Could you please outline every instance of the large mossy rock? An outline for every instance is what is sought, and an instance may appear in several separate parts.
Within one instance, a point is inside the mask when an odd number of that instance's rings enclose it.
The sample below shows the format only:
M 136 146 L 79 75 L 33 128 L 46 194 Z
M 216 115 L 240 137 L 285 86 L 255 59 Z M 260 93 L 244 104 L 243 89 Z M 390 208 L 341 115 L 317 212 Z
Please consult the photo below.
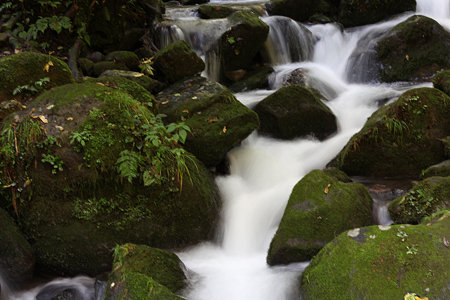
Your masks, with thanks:
M 425 170 L 421 173 L 420 179 L 426 179 L 426 178 L 435 176 L 446 177 L 450 176 L 450 160 L 446 160 L 438 164 L 430 166 Z
M 258 114 L 261 124 L 260 132 L 275 138 L 284 139 L 288 140 L 299 137 L 305 137 L 312 134 L 320 140 L 322 140 L 337 131 L 336 118 L 329 108 L 308 89 L 299 85 L 291 85 L 280 89 L 257 104 L 254 109 Z
M 416 0 L 401 0 L 395 1 L 373 0 L 342 0 L 339 9 L 339 22 L 343 24 L 346 27 L 353 27 L 376 23 L 393 16 L 408 11 L 416 11 Z
M 438 89 L 442 91 L 446 94 L 450 96 L 450 70 L 443 70 L 445 71 L 437 72 L 436 75 L 433 79 L 433 87 Z
M 270 245 L 267 259 L 268 265 L 285 264 L 309 260 L 315 255 L 329 242 L 333 240 L 335 236 L 344 231 L 355 228 L 372 225 L 372 199 L 368 191 L 361 183 L 344 183 L 338 180 L 334 175 L 330 176 L 319 170 L 314 170 L 297 183 L 291 194 L 283 216 L 277 231 Z M 343 175 L 338 175 L 339 178 L 347 176 Z
M 330 15 L 336 12 L 336 6 L 332 2 L 336 1 L 314 0 L 299 1 L 293 0 L 272 0 L 265 5 L 267 11 L 269 15 L 276 15 L 285 16 L 300 22 L 304 22 L 308 21 L 310 17 L 318 13 Z
M 239 11 L 230 15 L 227 20 L 230 24 L 230 29 L 224 32 L 221 36 L 206 52 L 206 60 L 214 70 L 207 70 L 215 81 L 222 82 L 227 81 L 225 73 L 238 70 L 247 70 L 251 65 L 256 55 L 263 47 L 268 35 L 269 30 L 269 26 L 259 19 L 259 17 L 251 13 L 243 11 Z
M 381 71 L 382 80 L 386 82 L 403 81 L 422 81 L 431 80 L 435 73 L 440 70 L 450 68 L 450 54 L 448 51 L 450 44 L 450 33 L 434 20 L 425 16 L 415 15 L 402 22 L 397 25 L 385 36 L 378 42 L 376 49 L 378 57 L 382 64 Z M 388 3 L 397 3 L 395 0 Z
M 396 199 L 390 203 L 388 210 L 393 221 L 397 224 L 419 224 L 425 217 L 429 217 L 437 212 L 446 209 L 450 209 L 450 177 L 429 177 L 415 185 L 405 196 Z
M 32 279 L 35 261 L 35 257 L 31 246 L 24 237 L 15 224 L 14 221 L 5 210 L 1 209 L 0 210 L 0 276 L 4 276 L 4 278 L 12 281 L 13 282 L 21 282 Z
M 330 164 L 342 170 L 350 176 L 357 175 L 377 177 L 419 176 L 423 170 L 446 159 L 444 148 L 440 140 L 450 135 L 450 120 L 448 116 L 450 109 L 450 97 L 435 88 L 420 88 L 407 91 L 395 102 L 379 109 L 370 117 L 362 129 L 352 137 L 345 147 Z
M 171 83 L 178 81 L 186 77 L 200 73 L 205 69 L 205 64 L 201 58 L 194 52 L 186 41 L 182 40 L 173 43 L 168 46 L 156 54 L 154 58 L 154 67 L 163 74 L 164 81 Z
M 142 93 L 138 101 L 118 85 L 114 88 L 92 83 L 66 85 L 52 89 L 33 101 L 27 108 L 4 119 L 1 139 L 6 140 L 6 145 L 13 145 L 6 135 L 13 121 L 18 138 L 17 146 L 6 147 L 0 153 L 3 164 L 0 170 L 1 186 L 11 184 L 6 174 L 15 174 L 14 182 L 20 182 L 20 188 L 15 186 L 15 200 L 18 204 L 21 228 L 32 245 L 37 258 L 36 267 L 39 271 L 57 275 L 96 274 L 110 269 L 111 258 L 110 251 L 115 245 L 129 242 L 164 248 L 177 248 L 195 244 L 210 238 L 214 232 L 220 204 L 219 196 L 215 182 L 203 164 L 177 146 L 159 119 L 152 112 L 152 98 Z M 14 166 L 8 153 L 16 149 L 21 152 L 21 159 L 16 159 Z M 2 197 L 11 198 L 11 191 L 0 190 Z M 128 84 L 146 91 L 134 82 L 123 79 Z
M 239 81 L 229 86 L 230 91 L 234 93 L 253 90 L 258 89 L 265 89 L 269 88 L 269 77 L 274 71 L 273 67 L 267 66 L 262 66 L 248 73 L 246 73 L 244 77 Z
M 362 228 L 343 233 L 323 248 L 301 275 L 301 284 L 300 289 L 304 300 L 352 299 L 350 300 L 369 299 L 375 300 L 398 299 L 405 299 L 407 293 L 420 295 L 420 299 L 447 299 L 450 292 L 450 252 L 448 248 L 448 241 L 450 237 L 450 220 L 448 219 L 431 226 L 422 225 L 410 226 L 397 225 L 393 226 L 374 226 Z
M 144 299 L 159 300 L 172 299 L 183 299 L 173 294 L 183 289 L 186 285 L 186 277 L 184 273 L 184 265 L 174 253 L 164 250 L 153 248 L 143 245 L 126 244 L 115 247 L 114 254 L 113 269 L 110 274 L 105 295 L 105 300 L 127 299 L 131 300 Z
M 233 7 L 222 5 L 203 4 L 198 7 L 198 13 L 200 18 L 205 19 L 212 19 L 225 18 L 227 17 L 238 10 L 238 9 Z
M 139 66 L 140 62 L 139 57 L 134 53 L 130 51 L 114 51 L 112 52 L 107 54 L 105 58 L 106 61 L 112 61 L 124 64 L 131 70 L 134 71 L 138 71 L 140 70 Z
M 257 114 L 239 102 L 227 88 L 218 83 L 199 76 L 194 76 L 170 86 L 157 95 L 160 112 L 168 116 L 163 121 L 167 123 L 184 121 L 190 128 L 192 133 L 188 135 L 184 148 L 193 154 L 208 167 L 213 167 L 221 161 L 229 150 L 247 137 L 252 132 L 260 126 Z
M 119 70 L 108 70 L 103 72 L 97 81 L 105 81 L 105 76 L 107 81 L 116 78 L 124 78 L 135 82 L 149 92 L 153 94 L 158 92 L 162 90 L 162 89 L 166 84 L 163 83 L 149 77 L 141 73 L 131 71 Z
M 31 52 L 23 52 L 8 56 L 0 60 L 0 102 L 13 99 L 25 101 L 32 96 L 36 96 L 37 92 L 32 91 L 32 89 L 37 90 L 38 92 L 58 86 L 70 83 L 74 81 L 70 70 L 66 63 L 55 57 L 47 55 Z M 36 83 L 47 77 L 49 81 L 42 84 Z M 13 93 L 18 87 L 22 87 L 22 91 L 14 95 Z M 54 65 L 49 67 L 47 72 L 45 68 L 48 64 L 50 60 Z

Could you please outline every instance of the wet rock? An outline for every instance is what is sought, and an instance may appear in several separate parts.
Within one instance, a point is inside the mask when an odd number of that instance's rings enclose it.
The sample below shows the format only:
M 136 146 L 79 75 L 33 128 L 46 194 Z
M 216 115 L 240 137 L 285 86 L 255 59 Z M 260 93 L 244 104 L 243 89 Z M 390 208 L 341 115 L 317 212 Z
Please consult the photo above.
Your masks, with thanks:
M 309 260 L 315 255 L 338 234 L 349 229 L 372 225 L 372 199 L 364 185 L 357 183 L 344 183 L 332 177 L 325 175 L 322 171 L 314 170 L 297 183 L 291 194 L 279 227 L 271 243 L 267 258 L 268 265 L 285 264 Z
M 444 242 L 450 239 L 450 219 L 432 223 L 434 224 L 413 226 L 395 225 L 389 227 L 373 226 L 361 228 L 358 235 L 353 237 L 344 232 L 323 248 L 312 260 L 299 279 L 300 285 L 299 289 L 302 294 L 302 299 L 308 300 L 341 298 L 354 299 L 403 299 L 407 293 L 416 293 L 421 299 L 427 297 L 431 299 L 445 299 L 449 293 L 448 280 L 450 274 L 449 251 Z
M 26 95 L 28 94 L 35 98 L 41 92 L 48 89 L 73 82 L 72 74 L 66 63 L 55 57 L 32 52 L 23 52 L 8 56 L 0 60 L 0 93 L 0 102 L 10 100 L 14 98 L 20 102 L 24 102 L 31 97 Z M 13 93 L 16 88 L 28 86 L 30 88 L 21 88 L 22 92 Z M 41 85 L 35 83 L 40 81 L 45 78 L 50 79 Z M 49 61 L 53 62 L 53 66 L 49 66 L 48 73 L 45 68 Z
M 274 71 L 273 67 L 265 66 L 261 66 L 256 69 L 246 73 L 244 77 L 238 82 L 232 84 L 229 88 L 233 93 L 236 93 L 244 91 L 248 91 L 258 89 L 265 89 L 269 87 L 269 77 Z
M 104 61 L 105 57 L 101 52 L 96 51 L 96 52 L 89 53 L 86 57 L 86 59 L 93 61 L 94 63 L 98 63 L 99 62 Z
M 234 97 L 228 89 L 220 84 L 200 76 L 193 76 L 177 83 L 159 93 L 156 98 L 159 103 L 160 112 L 168 116 L 163 121 L 167 123 L 183 121 L 193 131 L 188 136 L 184 148 L 193 154 L 208 167 L 213 167 L 221 161 L 227 152 L 245 138 L 260 125 L 256 113 L 246 107 Z
M 394 15 L 409 11 L 415 11 L 416 7 L 416 0 L 410 0 L 388 1 L 371 0 L 367 1 L 357 0 L 358 1 L 350 0 L 342 0 L 339 9 L 339 22 L 341 23 L 346 27 L 353 27 L 376 23 Z
M 263 47 L 264 43 L 267 38 L 269 30 L 269 26 L 262 21 L 255 15 L 244 11 L 239 11 L 230 15 L 227 19 L 231 23 L 230 28 L 206 51 L 206 61 L 218 65 L 210 67 L 214 68 L 218 67 L 218 71 L 207 70 L 211 77 L 218 82 L 223 82 L 227 81 L 225 74 L 230 71 L 241 70 L 248 70 L 252 64 L 253 60 L 257 54 Z
M 437 176 L 446 177 L 450 176 L 450 160 L 447 160 L 437 164 L 429 167 L 425 170 L 422 173 L 420 177 L 421 179 L 425 179 L 429 177 Z
M 445 94 L 450 95 L 450 70 L 442 70 L 444 71 L 437 72 L 435 77 L 433 79 L 433 87 L 438 89 L 444 92 Z
M 320 140 L 322 140 L 337 131 L 336 119 L 330 109 L 326 106 L 313 94 L 307 89 L 298 85 L 292 85 L 281 89 L 266 98 L 256 105 L 255 110 L 260 118 L 261 126 L 259 131 L 263 134 L 266 134 L 275 138 L 284 139 L 288 140 L 299 137 L 305 137 L 312 134 Z
M 450 44 L 450 33 L 445 30 L 441 25 L 434 20 L 425 16 L 415 15 L 403 22 L 397 25 L 384 37 L 378 43 L 376 49 L 378 57 L 382 64 L 380 71 L 382 80 L 386 82 L 403 81 L 431 81 L 434 75 L 442 69 L 450 68 L 450 55 L 447 50 Z
M 423 170 L 446 159 L 444 148 L 440 140 L 450 135 L 450 120 L 446 117 L 448 108 L 450 104 L 450 98 L 439 90 L 431 88 L 420 88 L 407 91 L 395 102 L 380 108 L 370 117 L 362 129 L 352 137 L 345 147 L 329 165 L 334 166 L 342 170 L 350 176 L 356 175 L 374 177 L 396 177 L 419 176 Z
M 285 16 L 300 22 L 306 22 L 309 18 L 317 13 L 323 13 L 329 15 L 336 11 L 336 7 L 331 2 L 333 1 L 327 1 L 321 0 L 317 1 L 313 0 L 300 1 L 290 0 L 272 0 L 265 5 L 267 11 L 269 15 L 276 15 Z
M 156 93 L 162 90 L 166 85 L 163 83 L 149 77 L 141 73 L 137 72 L 122 70 L 107 70 L 100 75 L 99 79 L 101 80 L 106 77 L 122 77 L 137 83 L 151 93 Z
M 237 9 L 232 7 L 223 5 L 218 5 L 204 4 L 198 7 L 198 9 L 199 17 L 203 19 L 212 19 L 225 18 L 233 13 L 238 10 Z
M 31 246 L 16 226 L 14 221 L 6 211 L 0 208 L 0 271 L 1 271 L 0 275 L 4 276 L 5 278 L 14 282 L 20 282 L 28 280 L 32 278 L 35 264 L 35 256 Z
M 233 81 L 237 82 L 243 79 L 247 72 L 241 69 L 242 70 L 238 70 L 226 72 L 226 77 Z
M 159 52 L 154 59 L 154 67 L 162 73 L 164 77 L 164 81 L 171 83 L 173 83 L 186 77 L 202 72 L 205 68 L 205 64 L 201 58 L 190 48 L 186 41 L 182 40 L 171 44 Z
M 413 187 L 405 196 L 395 199 L 389 206 L 389 213 L 395 224 L 417 224 L 423 221 L 424 218 L 432 216 L 436 212 L 450 209 L 450 177 L 429 177 L 415 185 Z

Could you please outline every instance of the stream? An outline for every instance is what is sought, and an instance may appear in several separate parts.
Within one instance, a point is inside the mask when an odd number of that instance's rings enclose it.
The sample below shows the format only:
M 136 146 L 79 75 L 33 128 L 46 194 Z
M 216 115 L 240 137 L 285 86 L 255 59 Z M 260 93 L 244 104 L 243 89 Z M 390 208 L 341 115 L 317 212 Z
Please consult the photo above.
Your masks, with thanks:
M 310 262 L 295 263 L 285 266 L 269 267 L 265 261 L 270 242 L 277 229 L 293 187 L 301 178 L 314 169 L 323 169 L 329 161 L 335 157 L 354 134 L 362 128 L 368 117 L 388 99 L 395 99 L 408 89 L 425 86 L 432 87 L 431 83 L 416 85 L 401 82 L 390 84 L 382 84 L 371 80 L 371 50 L 363 55 L 357 55 L 359 49 L 372 49 L 378 40 L 394 26 L 412 16 L 413 12 L 397 16 L 390 20 L 371 25 L 348 29 L 343 32 L 334 24 L 300 26 L 286 17 L 261 17 L 271 28 L 265 54 L 275 70 L 270 79 L 270 89 L 249 91 L 235 94 L 240 101 L 250 108 L 282 86 L 283 78 L 296 69 L 301 68 L 308 76 L 309 84 L 320 92 L 328 99 L 325 103 L 334 113 L 338 122 L 338 133 L 321 142 L 314 138 L 283 141 L 260 136 L 255 131 L 239 146 L 229 152 L 230 175 L 216 177 L 223 201 L 222 222 L 214 242 L 206 242 L 189 249 L 176 253 L 184 263 L 195 275 L 190 276 L 189 288 L 183 291 L 182 297 L 193 300 L 285 300 L 299 299 L 297 278 Z M 170 14 L 172 19 L 177 17 L 176 25 L 169 26 L 161 38 L 163 44 L 182 38 L 186 39 L 203 58 L 203 50 L 219 36 L 221 31 L 228 27 L 220 21 L 212 21 L 207 25 L 186 8 L 176 8 Z M 450 30 L 450 0 L 417 0 L 417 13 L 436 19 L 445 29 Z M 81 288 L 77 300 L 94 299 L 93 280 L 85 276 L 72 279 L 60 279 L 54 287 L 71 285 Z M 6 284 L 2 284 L 3 300 L 34 300 L 44 287 L 40 286 L 21 293 L 7 293 Z M 207 72 L 202 75 L 215 79 L 214 60 L 206 57 Z M 375 211 L 379 223 L 390 223 L 389 218 L 381 207 Z M 243 4 L 254 5 L 254 2 L 219 1 L 223 4 Z M 202 40 L 202 45 L 193 45 L 192 37 Z M 289 29 L 288 33 L 279 26 Z

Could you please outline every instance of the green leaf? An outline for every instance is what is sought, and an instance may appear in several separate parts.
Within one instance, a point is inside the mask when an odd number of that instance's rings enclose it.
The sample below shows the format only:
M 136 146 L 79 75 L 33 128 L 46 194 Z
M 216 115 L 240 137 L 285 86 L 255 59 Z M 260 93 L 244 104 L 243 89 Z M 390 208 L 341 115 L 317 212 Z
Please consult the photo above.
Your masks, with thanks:
M 107 21 L 110 21 L 110 15 L 107 7 L 105 5 L 104 11 L 105 17 Z
M 182 129 L 182 130 L 179 131 L 180 139 L 182 143 L 185 143 L 185 141 L 187 137 L 187 133 L 186 131 Z
M 144 186 L 148 186 L 154 183 L 155 181 L 155 180 L 154 176 L 151 175 L 149 171 L 145 171 L 147 172 L 144 172 L 143 176 Z
M 167 132 L 171 132 L 175 130 L 176 129 L 176 125 L 174 123 L 170 123 L 167 127 Z

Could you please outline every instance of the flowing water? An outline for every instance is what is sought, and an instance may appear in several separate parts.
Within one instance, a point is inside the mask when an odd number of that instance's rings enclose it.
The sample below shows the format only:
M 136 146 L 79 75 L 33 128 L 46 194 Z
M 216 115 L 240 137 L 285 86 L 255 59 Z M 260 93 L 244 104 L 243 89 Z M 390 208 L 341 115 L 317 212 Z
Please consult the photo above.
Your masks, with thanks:
M 382 104 L 389 99 L 394 99 L 408 89 L 419 86 L 405 83 L 381 84 L 376 82 L 376 70 L 373 65 L 374 47 L 379 39 L 395 25 L 411 16 L 411 12 L 377 24 L 348 29 L 343 32 L 334 24 L 302 26 L 285 17 L 261 17 L 272 28 L 263 56 L 274 66 L 270 89 L 235 94 L 237 98 L 250 108 L 282 86 L 284 80 L 292 71 L 300 69 L 308 85 L 320 91 L 328 101 L 325 102 L 337 117 L 339 132 L 322 142 L 313 138 L 283 141 L 262 137 L 255 132 L 227 155 L 231 165 L 230 175 L 217 177 L 217 181 L 223 200 L 222 224 L 217 234 L 216 242 L 208 242 L 187 250 L 177 253 L 186 266 L 195 273 L 190 280 L 189 288 L 185 290 L 183 296 L 193 300 L 275 300 L 299 299 L 297 279 L 309 262 L 296 263 L 285 266 L 269 267 L 266 263 L 266 255 L 271 239 L 275 233 L 292 189 L 301 178 L 313 169 L 322 169 L 345 145 L 354 133 L 360 130 L 369 116 Z M 228 26 L 224 20 L 205 22 L 196 18 L 194 13 L 187 8 L 173 13 L 172 18 L 183 18 L 182 22 L 173 21 L 161 28 L 161 45 L 180 39 L 185 39 L 203 57 L 204 51 Z M 429 16 L 440 22 L 445 28 L 450 29 L 450 0 L 418 0 L 417 13 Z M 85 292 L 85 299 L 93 299 L 92 282 L 83 277 L 53 284 L 53 289 L 71 282 Z M 52 291 L 49 285 L 14 295 L 8 294 L 9 299 L 32 300 L 43 290 Z M 214 78 L 214 58 L 209 58 L 207 76 Z M 379 223 L 390 223 L 389 218 L 380 214 Z M 429 82 L 420 86 L 432 86 Z M 4 287 L 1 293 L 8 293 Z

